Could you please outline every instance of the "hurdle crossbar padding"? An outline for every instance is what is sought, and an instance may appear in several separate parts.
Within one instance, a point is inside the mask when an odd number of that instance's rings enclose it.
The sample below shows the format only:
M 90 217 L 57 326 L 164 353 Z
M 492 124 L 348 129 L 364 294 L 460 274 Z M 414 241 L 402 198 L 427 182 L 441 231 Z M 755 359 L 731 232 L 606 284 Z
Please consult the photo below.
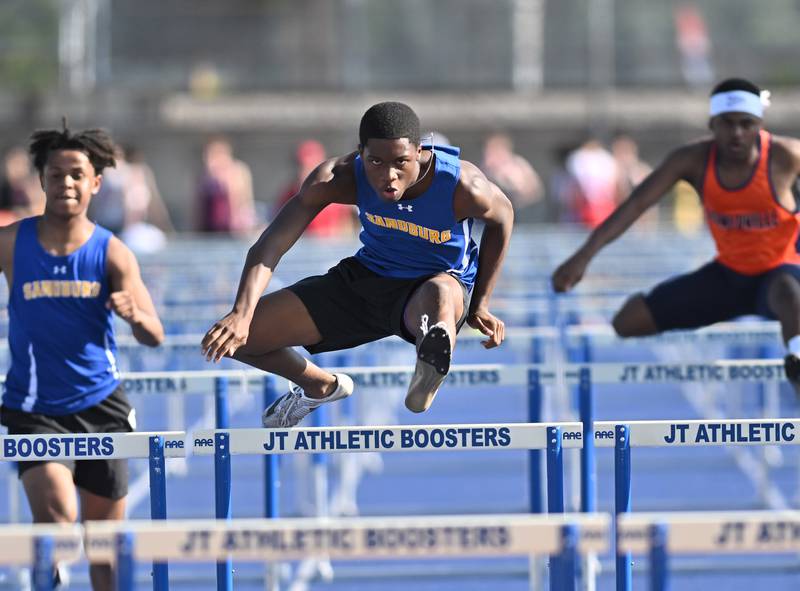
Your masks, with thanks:
M 706 362 L 664 363 L 590 363 L 567 364 L 563 366 L 564 378 L 568 383 L 579 384 L 581 371 L 588 368 L 592 384 L 720 383 L 737 382 L 759 383 L 784 381 L 785 377 L 782 360 L 746 359 L 742 360 L 722 360 Z M 226 378 L 230 387 L 259 392 L 266 374 L 257 370 L 203 370 L 197 371 L 132 372 L 122 374 L 122 382 L 127 393 L 134 394 L 208 394 L 213 392 L 217 378 Z M 543 364 L 465 364 L 452 366 L 445 381 L 446 387 L 477 388 L 529 385 L 530 370 L 537 370 L 541 384 L 554 384 L 560 376 L 555 366 Z M 407 388 L 413 375 L 413 366 L 401 366 L 351 367 L 327 368 L 348 374 L 352 377 L 357 388 Z
M 800 445 L 800 418 L 761 418 L 763 419 L 648 421 L 603 421 L 594 423 L 595 445 L 599 447 L 614 447 L 614 426 L 622 424 L 628 425 L 630 429 L 630 447 L 641 447 L 717 445 Z
M 567 366 L 566 380 L 571 383 L 579 382 L 581 368 L 589 368 L 592 383 L 603 384 L 643 384 L 670 383 L 773 382 L 786 380 L 782 360 L 744 359 L 746 360 L 720 360 L 711 362 L 689 363 L 609 363 L 575 364 Z
M 211 455 L 215 452 L 216 440 L 215 435 L 219 433 L 230 433 L 230 454 L 279 454 L 302 453 L 440 451 L 475 450 L 547 449 L 547 427 L 561 427 L 563 431 L 580 432 L 580 423 L 510 423 L 506 424 L 474 424 L 404 425 L 274 429 L 257 428 L 221 430 L 201 430 L 193 432 L 192 441 L 193 453 L 201 455 Z M 564 447 L 580 447 L 580 440 L 564 438 Z
M 773 342 L 780 337 L 780 324 L 773 321 L 749 321 L 745 322 L 725 322 L 698 329 L 669 331 L 654 336 L 626 338 L 623 342 L 634 343 L 646 342 L 650 344 L 675 343 L 717 342 L 724 343 L 752 343 Z M 609 323 L 601 324 L 582 324 L 565 326 L 564 331 L 569 339 L 590 338 L 613 342 L 622 342 Z M 505 334 L 507 340 L 522 339 L 557 340 L 562 333 L 556 326 L 536 326 L 534 327 L 506 327 Z M 168 334 L 160 347 L 168 349 L 184 349 L 196 352 L 204 336 L 201 332 L 194 334 Z M 122 348 L 137 348 L 141 346 L 132 335 L 121 334 L 117 336 L 117 347 Z M 476 330 L 461 330 L 458 340 L 484 340 L 486 336 Z M 389 337 L 376 343 L 408 347 L 408 343 L 398 337 Z M 0 351 L 7 348 L 7 343 L 0 343 Z
M 15 461 L 72 460 L 146 458 L 150 456 L 150 441 L 152 437 L 164 436 L 164 457 L 185 457 L 186 453 L 185 443 L 186 433 L 181 431 L 164 432 L 61 434 L 5 435 L 0 436 L 0 460 Z
M 641 343 L 645 342 L 655 345 L 666 343 L 696 343 L 700 342 L 709 343 L 717 342 L 724 343 L 752 343 L 775 342 L 781 335 L 779 322 L 770 321 L 755 321 L 753 322 L 736 322 L 720 323 L 715 325 L 694 330 L 682 330 L 670 331 L 651 336 L 641 337 L 625 338 L 625 342 Z M 607 340 L 614 342 L 622 342 L 609 323 L 589 325 L 571 325 L 564 328 L 568 338 L 575 339 L 584 337 Z M 549 333 L 543 330 L 551 327 L 536 327 L 544 332 L 538 333 L 534 332 L 530 336 L 540 338 L 549 338 Z M 513 335 L 516 330 L 525 331 L 530 331 L 529 327 L 521 329 L 510 329 Z
M 666 547 L 669 554 L 696 553 L 763 553 L 800 552 L 800 511 L 743 511 L 737 512 L 635 513 L 620 515 L 618 523 L 619 549 L 623 551 L 642 554 L 649 551 L 651 543 L 651 527 L 659 523 L 666 526 Z
M 78 560 L 82 557 L 83 535 L 83 529 L 80 525 L 72 524 L 57 525 L 51 524 L 30 524 L 24 525 L 0 526 L 0 564 L 5 565 L 30 566 L 35 560 L 34 540 L 41 537 L 50 537 L 53 541 L 53 557 L 56 562 L 73 562 Z
M 556 516 L 507 515 L 390 517 L 319 519 L 244 519 L 228 521 L 198 520 L 155 522 L 90 522 L 86 524 L 86 553 L 90 560 L 111 560 L 114 552 L 114 537 L 117 532 L 128 531 L 134 534 L 134 554 L 137 560 L 215 561 L 229 557 L 241 560 L 261 561 L 296 560 L 317 557 L 340 559 L 368 559 L 460 557 L 552 554 L 561 551 L 561 528 L 568 523 L 577 525 L 580 533 L 578 551 L 585 553 L 604 552 L 608 548 L 610 516 L 603 514 L 565 514 Z

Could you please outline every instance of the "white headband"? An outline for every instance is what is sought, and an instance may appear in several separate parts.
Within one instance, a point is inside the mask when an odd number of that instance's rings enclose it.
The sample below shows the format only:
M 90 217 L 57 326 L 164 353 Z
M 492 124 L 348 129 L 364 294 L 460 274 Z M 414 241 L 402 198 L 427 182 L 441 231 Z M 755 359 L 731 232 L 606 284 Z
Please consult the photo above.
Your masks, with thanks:
M 762 91 L 759 96 L 748 91 L 738 90 L 723 92 L 712 95 L 710 101 L 710 116 L 713 117 L 723 113 L 732 112 L 740 112 L 747 113 L 763 119 L 764 110 L 770 103 L 769 97 L 770 95 L 769 91 Z

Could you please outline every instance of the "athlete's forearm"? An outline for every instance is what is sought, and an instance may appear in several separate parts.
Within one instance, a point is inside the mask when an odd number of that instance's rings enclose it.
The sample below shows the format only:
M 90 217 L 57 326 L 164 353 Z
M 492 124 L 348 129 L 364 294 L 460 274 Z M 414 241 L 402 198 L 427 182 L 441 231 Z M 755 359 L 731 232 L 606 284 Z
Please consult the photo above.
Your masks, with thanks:
M 257 303 L 268 286 L 272 276 L 275 263 L 270 264 L 269 257 L 263 251 L 263 246 L 257 242 L 248 252 L 240 280 L 232 312 L 251 318 L 255 310 Z
M 140 309 L 136 314 L 134 319 L 129 322 L 134 338 L 141 344 L 146 346 L 155 347 L 161 344 L 164 339 L 164 331 L 162 323 L 156 314 L 151 314 Z
M 500 274 L 502 265 L 510 240 L 512 223 L 505 224 L 487 225 L 484 229 L 479 250 L 479 256 L 478 271 L 470 303 L 470 312 L 480 308 L 488 309 L 490 299 Z

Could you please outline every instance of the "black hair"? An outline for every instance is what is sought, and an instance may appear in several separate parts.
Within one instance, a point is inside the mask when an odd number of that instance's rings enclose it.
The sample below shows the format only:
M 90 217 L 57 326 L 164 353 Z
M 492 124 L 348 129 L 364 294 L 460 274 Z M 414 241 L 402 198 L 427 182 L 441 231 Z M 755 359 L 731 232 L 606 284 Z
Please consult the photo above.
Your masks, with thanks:
M 718 83 L 711 92 L 711 96 L 722 92 L 739 91 L 744 91 L 759 96 L 761 92 L 761 90 L 758 86 L 747 80 L 742 78 L 729 78 Z
M 75 150 L 83 152 L 88 158 L 94 169 L 96 174 L 100 174 L 107 167 L 114 167 L 116 163 L 115 156 L 115 145 L 107 132 L 101 129 L 90 129 L 73 133 L 66 126 L 64 121 L 63 130 L 38 130 L 31 135 L 29 148 L 29 152 L 33 160 L 33 164 L 41 176 L 51 152 L 62 150 Z
M 420 122 L 414 111 L 407 105 L 397 102 L 383 102 L 372 106 L 366 111 L 361 120 L 359 128 L 359 142 L 361 147 L 365 146 L 369 139 L 395 139 L 406 138 L 415 145 L 420 145 Z

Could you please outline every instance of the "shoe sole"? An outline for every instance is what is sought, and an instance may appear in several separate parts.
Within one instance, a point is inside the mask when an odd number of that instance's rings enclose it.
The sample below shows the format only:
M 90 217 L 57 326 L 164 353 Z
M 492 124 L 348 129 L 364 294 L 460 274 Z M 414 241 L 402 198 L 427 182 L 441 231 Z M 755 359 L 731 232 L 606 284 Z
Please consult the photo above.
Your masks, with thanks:
M 406 407 L 411 411 L 417 413 L 423 412 L 429 408 L 449 371 L 451 356 L 451 345 L 449 335 L 443 327 L 433 326 L 423 338 L 419 346 L 415 371 L 405 401 Z

